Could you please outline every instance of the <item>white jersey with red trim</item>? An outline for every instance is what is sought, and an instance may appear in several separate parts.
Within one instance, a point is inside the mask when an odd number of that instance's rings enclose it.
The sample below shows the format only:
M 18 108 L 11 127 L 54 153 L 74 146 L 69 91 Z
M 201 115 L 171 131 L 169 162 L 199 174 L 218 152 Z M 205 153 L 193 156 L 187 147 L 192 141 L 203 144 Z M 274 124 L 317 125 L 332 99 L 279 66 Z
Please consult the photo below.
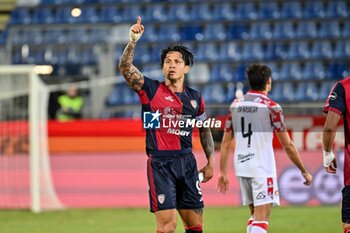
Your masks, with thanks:
M 276 169 L 275 160 L 272 142 L 273 142 L 273 131 L 284 131 L 285 127 L 283 114 L 280 105 L 271 100 L 263 93 L 254 91 L 250 91 L 239 99 L 234 100 L 230 107 L 229 113 L 226 124 L 226 132 L 233 132 L 236 143 L 235 145 L 234 160 L 234 167 L 237 176 L 246 177 L 276 177 Z

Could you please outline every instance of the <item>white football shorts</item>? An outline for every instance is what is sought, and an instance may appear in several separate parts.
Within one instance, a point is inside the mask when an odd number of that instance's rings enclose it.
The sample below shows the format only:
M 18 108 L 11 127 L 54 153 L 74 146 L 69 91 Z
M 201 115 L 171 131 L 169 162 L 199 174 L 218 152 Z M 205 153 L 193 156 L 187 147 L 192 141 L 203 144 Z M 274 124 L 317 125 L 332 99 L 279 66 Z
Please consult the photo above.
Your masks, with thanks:
M 278 185 L 276 177 L 263 178 L 261 177 L 238 177 L 238 179 L 240 186 L 243 206 L 244 205 L 254 204 L 254 206 L 258 206 L 267 204 L 271 203 L 274 205 L 280 205 Z

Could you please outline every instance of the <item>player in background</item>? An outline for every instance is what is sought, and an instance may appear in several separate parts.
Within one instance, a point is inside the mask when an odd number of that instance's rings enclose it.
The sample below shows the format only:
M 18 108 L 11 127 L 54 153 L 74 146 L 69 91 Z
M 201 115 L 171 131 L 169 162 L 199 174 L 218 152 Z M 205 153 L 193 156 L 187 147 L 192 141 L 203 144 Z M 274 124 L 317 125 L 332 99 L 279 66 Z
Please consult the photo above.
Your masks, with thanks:
M 334 141 L 338 123 L 343 116 L 344 119 L 344 132 L 345 140 L 344 157 L 345 155 L 344 164 L 344 187 L 342 191 L 342 220 L 344 233 L 350 233 L 350 156 L 350 127 L 349 123 L 350 117 L 350 100 L 348 96 L 350 88 L 350 76 L 337 82 L 331 90 L 324 107 L 324 111 L 327 115 L 324 126 L 322 138 L 323 140 L 323 162 L 326 172 L 331 173 L 336 173 L 337 165 L 335 156 L 331 149 Z
M 248 221 L 247 229 L 247 233 L 266 233 L 268 228 L 269 217 L 273 204 L 279 205 L 279 201 L 276 168 L 273 147 L 273 133 L 275 132 L 279 140 L 291 161 L 300 169 L 301 173 L 305 180 L 304 185 L 311 185 L 312 180 L 312 176 L 306 169 L 302 161 L 295 145 L 290 138 L 285 126 L 283 114 L 281 106 L 266 96 L 271 89 L 271 69 L 265 65 L 253 64 L 248 67 L 246 72 L 251 90 L 246 93 L 242 98 L 235 99 L 230 107 L 221 146 L 220 169 L 217 188 L 220 192 L 224 193 L 229 189 L 228 168 L 228 161 L 231 154 L 230 149 L 232 141 L 234 142 L 234 169 L 240 185 L 243 202 L 243 205 L 248 205 L 250 210 L 251 215 Z
M 146 152 L 148 156 L 147 168 L 149 188 L 150 208 L 151 212 L 155 213 L 157 228 L 157 233 L 174 233 L 176 228 L 176 210 L 178 210 L 183 222 L 186 233 L 198 233 L 202 232 L 203 219 L 202 215 L 204 206 L 200 188 L 196 161 L 192 152 L 192 129 L 178 128 L 184 135 L 177 135 L 163 129 L 146 129 Z M 163 50 L 161 56 L 161 67 L 165 77 L 165 81 L 161 82 L 145 77 L 133 64 L 134 53 L 136 42 L 142 35 L 145 27 L 141 24 L 141 18 L 138 16 L 137 23 L 130 28 L 130 40 L 125 49 L 120 60 L 119 67 L 129 86 L 136 91 L 140 98 L 143 113 L 148 112 L 155 112 L 153 118 L 157 118 L 161 115 L 169 114 L 185 116 L 202 121 L 206 120 L 206 115 L 204 111 L 204 102 L 200 93 L 184 85 L 184 78 L 193 63 L 193 55 L 185 46 L 172 46 Z M 204 175 L 204 183 L 212 178 L 214 170 L 214 145 L 212 136 L 209 128 L 200 128 L 200 140 L 208 161 L 205 167 L 200 170 Z

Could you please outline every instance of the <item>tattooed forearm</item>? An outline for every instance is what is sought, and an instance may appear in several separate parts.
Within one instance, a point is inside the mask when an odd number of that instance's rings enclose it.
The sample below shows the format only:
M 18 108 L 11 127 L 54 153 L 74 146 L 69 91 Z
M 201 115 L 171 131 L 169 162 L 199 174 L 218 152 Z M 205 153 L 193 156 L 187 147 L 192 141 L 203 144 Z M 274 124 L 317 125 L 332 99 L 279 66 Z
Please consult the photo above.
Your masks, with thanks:
M 144 82 L 144 78 L 140 71 L 132 64 L 133 62 L 134 52 L 135 46 L 135 42 L 129 42 L 126 47 L 122 55 L 119 63 L 119 67 L 123 75 L 129 86 L 130 87 L 136 90 L 140 90 Z
M 211 132 L 209 128 L 201 128 L 199 129 L 200 133 L 200 138 L 201 144 L 203 148 L 207 158 L 208 159 L 212 158 L 214 155 L 214 145 L 213 138 Z

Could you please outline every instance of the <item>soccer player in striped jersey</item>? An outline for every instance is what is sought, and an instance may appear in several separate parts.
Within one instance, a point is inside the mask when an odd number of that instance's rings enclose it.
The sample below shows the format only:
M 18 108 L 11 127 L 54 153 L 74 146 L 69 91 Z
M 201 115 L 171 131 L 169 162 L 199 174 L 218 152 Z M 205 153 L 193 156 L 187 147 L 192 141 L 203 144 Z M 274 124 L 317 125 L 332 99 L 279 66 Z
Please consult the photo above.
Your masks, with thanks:
M 337 82 L 332 88 L 324 106 L 324 111 L 327 115 L 324 126 L 322 138 L 323 138 L 323 162 L 325 168 L 328 173 L 336 173 L 337 168 L 336 159 L 332 150 L 332 146 L 334 141 L 338 123 L 343 116 L 344 122 L 344 134 L 345 138 L 344 157 L 344 187 L 342 191 L 342 220 L 344 233 L 350 233 L 350 123 L 350 100 L 349 96 L 350 90 L 350 76 Z
M 235 99 L 230 107 L 226 123 L 225 130 L 221 146 L 220 171 L 218 179 L 218 191 L 225 193 L 228 189 L 229 185 L 228 174 L 228 164 L 231 142 L 234 141 L 234 169 L 240 185 L 243 201 L 243 205 L 248 205 L 251 213 L 247 227 L 247 233 L 266 233 L 268 229 L 269 216 L 273 205 L 279 205 L 279 199 L 276 169 L 273 146 L 273 133 L 275 132 L 279 140 L 290 159 L 300 170 L 305 180 L 304 185 L 310 185 L 312 181 L 312 176 L 306 169 L 301 159 L 297 149 L 290 137 L 286 129 L 281 106 L 269 98 L 267 95 L 271 88 L 272 81 L 270 68 L 264 65 L 256 64 L 252 64 L 247 69 L 247 75 L 249 84 L 251 88 L 243 97 Z
M 203 215 L 203 207 L 204 207 L 197 168 L 196 160 L 192 152 L 192 135 L 193 127 L 181 127 L 185 122 L 193 122 L 192 120 L 203 122 L 207 119 L 203 97 L 199 92 L 184 85 L 185 74 L 188 73 L 193 62 L 193 55 L 186 47 L 178 45 L 169 47 L 163 50 L 161 56 L 161 67 L 165 77 L 165 82 L 160 82 L 146 77 L 132 64 L 136 42 L 144 31 L 140 16 L 130 30 L 130 40 L 123 53 L 119 64 L 119 68 L 128 84 L 139 96 L 142 107 L 144 126 L 146 130 L 146 152 L 148 156 L 147 171 L 149 187 L 150 209 L 156 216 L 157 233 L 174 233 L 176 228 L 176 209 L 182 218 L 186 233 L 202 233 Z M 207 182 L 213 177 L 214 167 L 214 145 L 210 128 L 199 128 L 201 141 L 208 163 L 200 170 L 203 174 L 203 182 Z

